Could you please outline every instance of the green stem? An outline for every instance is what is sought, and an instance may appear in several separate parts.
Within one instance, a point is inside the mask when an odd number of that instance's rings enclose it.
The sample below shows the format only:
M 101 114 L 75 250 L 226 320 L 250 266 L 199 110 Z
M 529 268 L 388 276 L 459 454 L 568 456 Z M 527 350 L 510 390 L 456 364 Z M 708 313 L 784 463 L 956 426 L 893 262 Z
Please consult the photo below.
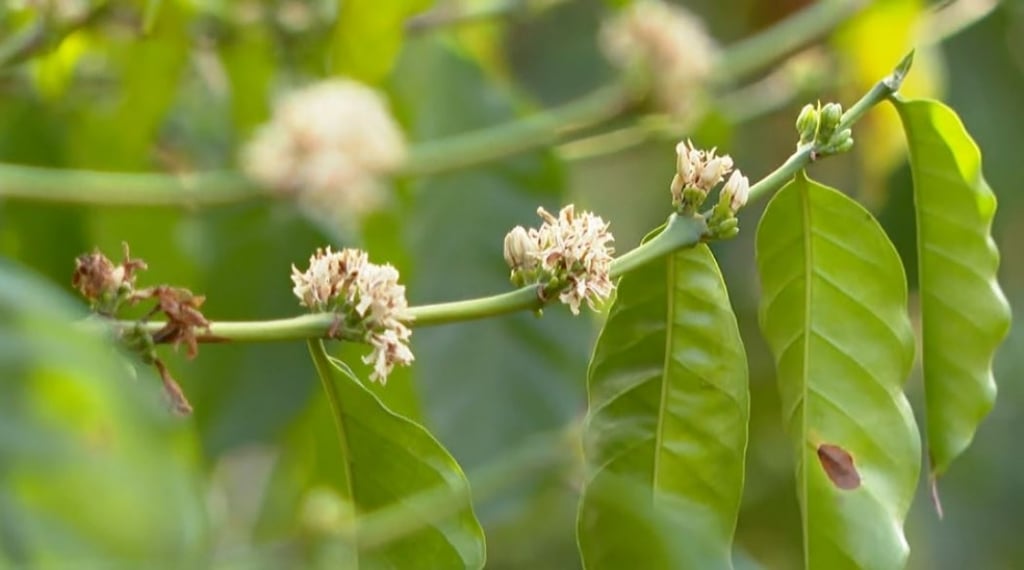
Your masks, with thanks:
M 715 83 L 728 84 L 763 69 L 767 65 L 788 56 L 828 33 L 868 5 L 866 0 L 822 0 L 771 26 L 764 31 L 733 44 L 723 53 L 719 63 L 720 71 L 715 73 Z
M 426 176 L 473 166 L 555 143 L 564 135 L 607 121 L 621 114 L 637 100 L 637 95 L 632 89 L 620 84 L 613 84 L 599 89 L 580 99 L 557 108 L 498 126 L 419 145 L 414 147 L 407 162 L 398 174 L 414 176 Z
M 80 170 L 62 170 L 0 163 L 0 198 L 28 198 L 38 202 L 51 202 L 80 205 L 99 204 L 114 206 L 150 206 L 189 207 L 236 203 L 254 198 L 268 196 L 241 175 L 229 172 L 215 172 L 178 176 L 147 173 L 130 174 Z
M 653 140 L 677 141 L 685 137 L 706 117 L 706 113 L 697 113 L 681 122 L 670 117 L 648 116 L 639 118 L 627 126 L 568 141 L 559 146 L 559 155 L 566 160 L 585 160 L 623 151 Z M 793 70 L 785 66 L 755 82 L 732 90 L 717 97 L 713 110 L 733 125 L 738 125 L 783 109 L 794 102 L 809 96 L 811 89 L 809 84 L 795 82 Z M 818 91 L 827 85 L 817 84 L 813 87 Z

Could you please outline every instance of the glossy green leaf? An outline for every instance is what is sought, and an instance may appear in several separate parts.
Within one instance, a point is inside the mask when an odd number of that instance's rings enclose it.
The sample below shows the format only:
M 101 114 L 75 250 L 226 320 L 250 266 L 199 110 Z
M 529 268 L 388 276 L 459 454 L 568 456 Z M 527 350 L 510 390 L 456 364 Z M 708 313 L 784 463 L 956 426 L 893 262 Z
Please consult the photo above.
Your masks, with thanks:
M 374 0 L 345 0 L 340 2 L 339 12 L 332 39 L 330 68 L 333 73 L 349 76 L 368 83 L 377 83 L 386 76 L 393 66 L 400 51 L 405 33 L 404 24 L 407 19 L 432 5 L 431 0 L 392 0 L 385 2 Z
M 128 362 L 118 354 L 108 339 L 87 330 L 79 321 L 84 312 L 51 285 L 6 261 L 0 261 L 0 504 L 0 568 L 112 568 L 160 566 L 201 567 L 208 544 L 204 495 L 197 467 L 197 444 L 188 421 L 174 416 L 165 405 L 160 383 L 149 370 L 140 369 L 136 379 Z
M 982 176 L 980 152 L 956 114 L 940 102 L 924 100 L 896 102 L 908 140 L 914 185 L 922 338 L 923 366 L 926 400 L 927 440 L 932 477 L 944 474 L 952 461 L 968 447 L 979 424 L 995 404 L 996 388 L 992 372 L 993 355 L 1010 328 L 1010 309 L 996 279 L 1000 255 L 989 232 L 996 207 L 996 198 Z
M 484 535 L 471 506 L 468 482 L 457 463 L 436 439 L 420 425 L 391 411 L 342 365 L 328 357 L 320 340 L 310 341 L 310 350 L 334 417 L 338 449 L 342 462 L 333 487 L 345 504 L 354 505 L 359 561 L 369 567 L 404 568 L 482 568 L 485 557 Z M 397 505 L 408 507 L 405 518 L 419 522 L 410 532 L 383 543 L 366 544 L 368 530 L 359 522 L 377 511 Z M 417 507 L 417 498 L 442 491 L 446 498 L 443 509 L 428 510 Z
M 725 285 L 712 252 L 703 243 L 625 275 L 619 283 L 617 297 L 594 351 L 588 377 L 590 411 L 584 430 L 585 454 L 591 473 L 583 493 L 579 516 L 579 543 L 585 566 L 590 569 L 635 567 L 652 568 L 732 568 L 732 542 L 742 493 L 748 416 L 747 360 Z M 643 504 L 638 510 L 636 501 L 615 501 L 623 488 Z M 658 527 L 669 542 L 652 540 L 651 527 Z
M 844 195 L 798 174 L 769 204 L 759 226 L 756 241 L 757 264 L 761 282 L 760 325 L 775 358 L 785 426 L 795 455 L 797 491 L 802 513 L 805 568 L 896 568 L 904 566 L 909 549 L 901 529 L 912 499 L 920 467 L 920 443 L 913 416 L 901 388 L 913 363 L 913 336 L 907 312 L 907 287 L 902 265 L 896 251 L 876 221 L 863 207 Z

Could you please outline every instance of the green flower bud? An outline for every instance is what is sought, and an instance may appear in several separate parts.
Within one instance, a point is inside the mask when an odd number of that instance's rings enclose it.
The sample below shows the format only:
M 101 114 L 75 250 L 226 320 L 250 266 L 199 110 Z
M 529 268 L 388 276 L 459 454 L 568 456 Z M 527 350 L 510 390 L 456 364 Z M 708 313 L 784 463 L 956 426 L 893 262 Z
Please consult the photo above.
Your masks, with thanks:
M 834 153 L 841 153 L 849 151 L 853 147 L 854 143 L 850 129 L 844 129 L 835 137 L 834 142 L 831 146 Z
M 841 105 L 837 103 L 828 103 L 820 110 L 820 125 L 818 131 L 817 141 L 823 144 L 828 143 L 831 139 L 837 128 L 842 118 L 843 113 Z
M 810 142 L 814 139 L 818 127 L 819 119 L 816 107 L 810 104 L 806 104 L 802 109 L 796 121 L 796 129 L 800 137 L 799 142 L 803 144 Z
M 854 140 L 851 138 L 844 140 L 840 145 L 837 146 L 836 152 L 841 153 L 849 151 L 854 145 Z

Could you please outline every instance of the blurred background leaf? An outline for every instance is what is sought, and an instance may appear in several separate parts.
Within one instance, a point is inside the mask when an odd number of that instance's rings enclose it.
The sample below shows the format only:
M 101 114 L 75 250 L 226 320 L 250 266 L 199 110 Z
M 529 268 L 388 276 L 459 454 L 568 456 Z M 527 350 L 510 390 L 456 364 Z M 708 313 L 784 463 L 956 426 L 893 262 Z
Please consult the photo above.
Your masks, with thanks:
M 71 323 L 85 313 L 52 285 L 11 262 L 1 261 L 0 266 L 0 379 L 4 394 L 0 404 L 0 560 L 15 567 L 102 567 L 143 564 L 157 558 L 174 565 L 193 566 L 207 558 L 208 525 L 193 423 L 169 415 L 158 380 L 148 369 L 134 370 L 131 361 L 119 355 L 102 335 L 89 334 L 81 323 Z

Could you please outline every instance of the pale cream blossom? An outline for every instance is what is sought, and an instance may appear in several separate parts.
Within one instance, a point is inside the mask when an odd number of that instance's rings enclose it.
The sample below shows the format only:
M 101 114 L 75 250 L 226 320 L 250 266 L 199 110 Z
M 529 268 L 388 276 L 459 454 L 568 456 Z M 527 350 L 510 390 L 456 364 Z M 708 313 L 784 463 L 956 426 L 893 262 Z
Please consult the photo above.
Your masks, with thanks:
M 538 247 L 534 238 L 526 229 L 521 226 L 517 226 L 506 235 L 504 242 L 504 257 L 506 262 L 513 271 L 526 270 L 532 269 L 537 265 L 536 252 Z
M 615 239 L 608 229 L 608 224 L 600 217 L 588 212 L 576 214 L 573 205 L 567 205 L 561 209 L 557 217 L 539 207 L 538 214 L 544 221 L 540 228 L 525 230 L 520 227 L 513 229 L 506 238 L 506 253 L 510 248 L 510 240 L 519 244 L 515 247 L 534 259 L 533 263 L 519 262 L 519 255 L 505 257 L 513 271 L 513 281 L 519 283 L 534 281 L 546 286 L 550 283 L 564 283 L 559 290 L 559 300 L 568 305 L 573 314 L 579 314 L 581 304 L 585 300 L 591 308 L 597 310 L 599 304 L 609 298 L 614 288 L 609 274 L 614 250 L 610 244 Z
M 261 127 L 243 149 L 241 159 L 243 170 L 254 180 L 279 193 L 293 195 L 305 206 L 314 211 L 334 213 L 353 218 L 377 207 L 384 197 L 378 180 L 398 168 L 407 156 L 402 131 L 389 112 L 384 98 L 373 89 L 352 80 L 336 79 L 318 83 L 291 93 L 280 100 L 270 121 Z
M 727 203 L 730 210 L 734 215 L 747 203 L 749 192 L 749 180 L 737 169 L 732 174 L 730 178 L 723 187 L 719 200 Z
M 613 64 L 623 70 L 644 69 L 653 82 L 655 100 L 664 111 L 673 115 L 684 117 L 689 114 L 704 84 L 714 69 L 718 54 L 718 46 L 708 34 L 699 18 L 684 8 L 658 0 L 638 0 L 623 10 L 602 27 L 600 36 L 602 51 Z
M 677 160 L 677 171 L 670 185 L 673 205 L 678 207 L 685 202 L 684 190 L 689 189 L 695 193 L 698 201 L 702 202 L 704 197 L 732 171 L 734 166 L 732 158 L 728 155 L 717 156 L 715 147 L 709 150 L 701 150 L 696 148 L 691 141 L 682 141 L 676 146 Z
M 370 379 L 383 383 L 396 365 L 408 365 L 415 359 L 408 345 L 412 332 L 406 323 L 411 319 L 405 294 L 405 287 L 398 282 L 399 272 L 389 264 L 380 265 L 369 262 L 366 252 L 354 249 L 344 249 L 334 253 L 329 247 L 315 252 L 306 271 L 300 271 L 293 264 L 292 271 L 293 291 L 302 305 L 315 311 L 330 311 L 339 315 L 339 321 L 359 334 L 372 348 L 371 353 L 363 357 L 363 361 L 374 366 Z

